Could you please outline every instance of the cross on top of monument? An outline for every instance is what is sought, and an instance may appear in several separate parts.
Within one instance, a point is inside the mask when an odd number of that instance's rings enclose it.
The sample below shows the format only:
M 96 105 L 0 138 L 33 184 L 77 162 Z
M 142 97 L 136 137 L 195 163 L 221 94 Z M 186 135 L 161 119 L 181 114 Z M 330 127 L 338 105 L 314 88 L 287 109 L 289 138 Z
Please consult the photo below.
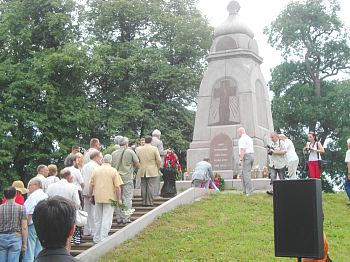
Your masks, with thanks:
M 232 1 L 228 4 L 227 9 L 230 15 L 237 15 L 240 9 L 241 8 L 239 3 L 236 1 Z

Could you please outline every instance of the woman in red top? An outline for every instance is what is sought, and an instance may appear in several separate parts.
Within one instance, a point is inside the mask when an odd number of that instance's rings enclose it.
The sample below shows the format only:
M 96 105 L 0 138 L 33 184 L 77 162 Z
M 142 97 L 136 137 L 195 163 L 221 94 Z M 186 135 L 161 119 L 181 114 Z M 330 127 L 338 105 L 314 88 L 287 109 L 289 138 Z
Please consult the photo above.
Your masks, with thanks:
M 25 188 L 23 182 L 18 180 L 12 183 L 12 186 L 15 187 L 17 192 L 16 193 L 15 203 L 22 205 L 24 205 L 24 199 L 23 194 L 27 194 L 29 192 L 28 189 Z M 4 197 L 2 200 L 2 204 L 4 204 L 6 202 L 6 198 Z

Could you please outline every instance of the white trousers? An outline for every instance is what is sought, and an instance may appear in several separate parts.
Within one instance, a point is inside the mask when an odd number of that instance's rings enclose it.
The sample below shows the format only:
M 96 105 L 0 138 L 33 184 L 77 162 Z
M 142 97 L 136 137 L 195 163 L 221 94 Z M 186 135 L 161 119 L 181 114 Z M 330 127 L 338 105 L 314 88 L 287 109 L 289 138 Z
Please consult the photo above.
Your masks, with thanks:
M 95 230 L 94 231 L 95 226 L 95 206 L 89 202 L 89 200 L 87 196 L 84 196 L 84 212 L 85 210 L 88 214 L 87 223 L 84 227 L 83 234 L 86 235 L 92 235 L 93 237 Z
M 294 161 L 290 161 L 288 164 L 288 173 L 289 179 L 297 179 L 296 172 L 298 167 L 299 161 L 300 160 L 296 160 Z
M 97 243 L 101 241 L 107 237 L 112 225 L 113 217 L 114 207 L 112 207 L 110 203 L 96 203 L 95 206 L 95 232 L 93 240 L 96 244 Z

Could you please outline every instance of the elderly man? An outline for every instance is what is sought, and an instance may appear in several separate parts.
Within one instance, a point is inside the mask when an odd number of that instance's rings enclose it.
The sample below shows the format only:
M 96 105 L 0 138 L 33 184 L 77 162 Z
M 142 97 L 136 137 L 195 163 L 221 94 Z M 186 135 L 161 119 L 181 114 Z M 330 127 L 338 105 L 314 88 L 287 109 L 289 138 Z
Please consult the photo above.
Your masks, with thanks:
M 42 188 L 43 191 L 46 192 L 49 184 L 49 181 L 47 179 L 49 172 L 49 170 L 47 166 L 45 165 L 39 165 L 37 168 L 37 173 L 36 177 L 40 179 Z
M 24 251 L 26 250 L 27 240 L 27 218 L 25 208 L 15 202 L 16 194 L 16 188 L 12 186 L 12 187 L 5 188 L 3 194 L 6 198 L 6 202 L 0 206 L 0 261 L 19 261 L 20 254 L 21 250 Z
M 350 138 L 348 139 L 347 140 L 347 149 L 348 147 L 346 154 L 345 161 L 347 165 L 347 173 L 345 181 L 345 190 L 349 199 L 348 205 L 350 205 Z
M 95 207 L 95 231 L 93 240 L 95 244 L 101 241 L 107 237 L 110 230 L 112 224 L 114 208 L 111 204 L 111 200 L 117 201 L 120 204 L 122 204 L 121 197 L 121 192 L 120 187 L 123 183 L 119 175 L 117 170 L 111 166 L 112 161 L 112 157 L 110 154 L 106 154 L 103 159 L 103 164 L 100 166 L 95 168 L 92 173 L 89 192 L 90 196 L 94 195 Z M 92 197 L 89 198 L 92 200 Z
M 145 206 L 153 206 L 153 194 L 155 185 L 157 182 L 157 178 L 159 175 L 159 169 L 161 164 L 161 160 L 159 152 L 157 148 L 151 145 L 152 137 L 146 135 L 145 140 L 145 145 L 139 148 L 137 152 L 137 156 L 139 157 L 140 164 L 140 168 L 137 175 L 141 177 L 141 188 L 142 204 Z
M 47 193 L 49 197 L 58 196 L 60 196 L 73 202 L 76 208 L 79 209 L 81 206 L 80 197 L 79 199 L 78 189 L 73 183 L 73 176 L 72 176 L 69 168 L 65 168 L 61 170 L 60 174 L 61 180 L 53 184 L 49 185 Z M 81 234 L 82 228 L 80 227 L 75 227 L 74 236 L 73 234 L 72 243 L 76 245 L 77 245 L 81 243 Z
M 34 225 L 39 239 L 44 249 L 39 253 L 35 261 L 40 262 L 63 261 L 67 262 L 74 261 L 81 261 L 71 256 L 66 248 L 69 245 L 70 239 L 74 230 L 74 226 L 76 215 L 74 204 L 66 198 L 58 196 L 55 196 L 39 202 L 34 211 L 33 216 Z
M 42 200 L 46 199 L 47 195 L 42 189 L 41 179 L 36 177 L 31 179 L 28 185 L 29 192 L 30 194 L 24 204 L 26 211 L 28 222 L 28 232 L 27 247 L 22 261 L 27 262 L 32 262 L 38 255 L 42 248 L 40 243 L 32 220 L 32 216 L 35 208 L 38 203 Z
M 47 191 L 47 195 L 50 197 L 56 196 L 60 196 L 65 198 L 73 202 L 74 203 L 76 208 L 80 208 L 80 201 L 77 187 L 71 182 L 73 182 L 73 178 L 69 169 L 70 168 L 65 168 L 61 170 L 60 174 L 61 180 L 53 184 L 50 184 Z
M 254 161 L 254 150 L 253 141 L 246 133 L 245 129 L 243 127 L 239 127 L 241 128 L 238 128 L 237 132 L 239 136 L 240 137 L 238 142 L 239 150 L 239 163 L 242 167 L 242 178 L 241 176 L 243 187 L 243 194 L 247 195 L 248 196 L 252 194 L 253 190 L 251 179 L 251 172 Z
M 283 141 L 285 145 L 285 147 L 287 151 L 286 155 L 287 159 L 287 163 L 288 173 L 289 179 L 297 179 L 297 178 L 296 174 L 299 162 L 299 159 L 294 146 L 293 142 L 289 139 L 284 134 L 280 134 L 279 137 L 279 139 Z
M 89 200 L 92 196 L 89 191 L 90 185 L 91 176 L 94 169 L 100 165 L 102 157 L 102 154 L 97 150 L 92 150 L 89 154 L 91 161 L 84 165 L 82 171 L 83 178 L 85 182 L 85 185 L 83 189 L 84 207 L 84 212 L 85 210 L 88 214 L 87 226 L 86 224 L 84 227 L 83 235 L 93 235 L 94 231 L 95 219 L 95 215 L 94 204 Z
M 161 134 L 160 130 L 156 129 L 152 132 L 152 138 L 151 145 L 156 147 L 158 149 L 161 159 L 161 167 L 163 167 L 164 161 L 164 157 L 165 157 L 167 152 L 163 147 L 163 142 L 160 140 Z M 154 196 L 158 196 L 160 191 L 160 176 L 158 176 L 156 177 L 156 181 L 154 184 L 154 189 L 153 194 Z
M 132 149 L 128 148 L 128 138 L 124 137 L 119 140 L 120 148 L 112 153 L 112 166 L 117 169 L 123 182 L 123 185 L 121 185 L 122 202 L 130 209 L 132 208 L 132 203 L 133 191 L 134 187 L 133 182 L 134 167 L 139 168 L 140 167 L 139 160 L 136 154 Z M 117 208 L 117 222 L 124 224 L 130 222 L 130 218 L 126 216 L 122 213 L 120 208 Z
M 287 151 L 286 149 L 283 141 L 279 139 L 278 135 L 276 132 L 272 132 L 270 136 L 272 141 L 272 143 L 268 148 L 268 153 L 270 156 L 270 163 L 269 165 L 271 169 L 271 180 L 270 184 L 272 185 L 275 180 L 277 179 L 277 174 L 281 180 L 285 180 L 285 174 L 287 163 L 286 155 Z M 273 195 L 273 191 L 269 190 L 266 194 Z
M 84 166 L 87 163 L 91 160 L 90 155 L 91 152 L 95 150 L 99 151 L 100 149 L 100 142 L 98 138 L 92 138 L 90 141 L 90 147 L 86 152 L 85 150 L 84 157 Z
M 212 166 L 210 163 L 210 159 L 208 158 L 204 158 L 203 160 L 197 163 L 194 169 L 192 176 L 192 183 L 194 187 L 203 187 L 207 189 L 209 188 L 209 184 L 211 179 L 214 178 L 212 170 Z

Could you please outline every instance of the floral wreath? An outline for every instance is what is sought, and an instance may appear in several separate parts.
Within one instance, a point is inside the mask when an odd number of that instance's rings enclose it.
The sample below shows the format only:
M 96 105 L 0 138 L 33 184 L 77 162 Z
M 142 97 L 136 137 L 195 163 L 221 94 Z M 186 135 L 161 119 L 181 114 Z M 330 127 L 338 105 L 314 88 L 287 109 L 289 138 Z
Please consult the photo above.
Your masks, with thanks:
M 174 151 L 172 149 L 168 149 L 167 152 L 166 157 L 165 155 L 164 160 L 163 169 L 169 169 L 174 170 L 177 176 L 180 172 L 181 174 L 181 166 L 178 160 L 178 158 Z

